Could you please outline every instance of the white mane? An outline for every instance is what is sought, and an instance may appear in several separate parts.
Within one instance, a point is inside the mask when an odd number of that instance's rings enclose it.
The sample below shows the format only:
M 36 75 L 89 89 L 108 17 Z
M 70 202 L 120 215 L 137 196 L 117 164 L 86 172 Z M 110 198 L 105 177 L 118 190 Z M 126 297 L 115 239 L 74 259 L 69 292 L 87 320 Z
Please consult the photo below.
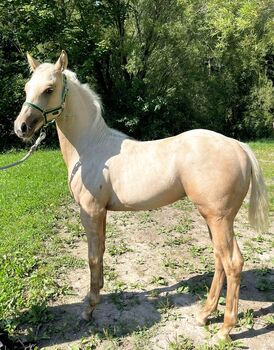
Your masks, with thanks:
M 80 87 L 81 87 L 84 92 L 88 97 L 96 109 L 96 124 L 98 124 L 98 128 L 104 128 L 105 125 L 110 132 L 113 137 L 131 138 L 129 136 L 117 130 L 107 127 L 103 118 L 102 115 L 103 108 L 100 96 L 95 93 L 90 87 L 86 82 L 86 84 L 82 84 L 78 79 L 76 73 L 73 72 L 69 70 L 65 70 L 64 73 L 69 80 L 72 81 Z
M 102 113 L 102 109 L 103 109 L 100 97 L 90 88 L 88 84 L 82 84 L 78 79 L 76 73 L 73 72 L 69 70 L 65 70 L 64 73 L 68 79 L 72 81 L 83 88 L 92 101 L 95 106 L 97 110 L 97 113 L 101 115 Z

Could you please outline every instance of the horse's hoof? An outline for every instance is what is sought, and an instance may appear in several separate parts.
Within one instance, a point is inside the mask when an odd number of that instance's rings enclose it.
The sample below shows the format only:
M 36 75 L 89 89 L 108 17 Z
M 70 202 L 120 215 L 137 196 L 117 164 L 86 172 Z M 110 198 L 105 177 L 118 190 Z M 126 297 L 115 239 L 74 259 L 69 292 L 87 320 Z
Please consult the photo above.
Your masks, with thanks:
M 213 337 L 214 343 L 222 342 L 226 342 L 228 343 L 232 342 L 232 341 L 231 337 L 227 334 L 223 334 L 221 330 Z
M 92 319 L 92 315 L 94 308 L 87 308 L 89 309 L 84 310 L 81 315 L 82 316 L 82 320 L 83 319 L 86 321 L 90 321 Z
M 202 326 L 201 327 L 206 325 L 207 321 L 207 317 L 203 317 L 200 315 L 198 316 L 196 316 L 196 321 L 198 326 Z

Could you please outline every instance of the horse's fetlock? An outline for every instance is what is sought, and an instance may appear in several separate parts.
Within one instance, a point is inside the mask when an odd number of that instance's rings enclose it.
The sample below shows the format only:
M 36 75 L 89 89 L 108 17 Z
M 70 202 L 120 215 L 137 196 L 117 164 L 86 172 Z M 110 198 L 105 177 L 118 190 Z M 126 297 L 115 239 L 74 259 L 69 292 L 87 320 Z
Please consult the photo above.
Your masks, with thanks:
M 91 292 L 89 292 L 88 296 L 89 304 L 91 307 L 95 307 L 100 301 L 100 297 L 99 293 Z

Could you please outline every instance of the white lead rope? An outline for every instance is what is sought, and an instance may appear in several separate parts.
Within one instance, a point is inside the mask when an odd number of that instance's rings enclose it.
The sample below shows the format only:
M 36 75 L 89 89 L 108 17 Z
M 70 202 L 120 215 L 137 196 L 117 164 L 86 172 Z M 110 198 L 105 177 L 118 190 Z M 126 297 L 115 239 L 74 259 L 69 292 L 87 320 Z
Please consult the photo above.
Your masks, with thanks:
M 20 164 L 27 160 L 30 156 L 31 154 L 35 152 L 41 142 L 45 139 L 46 135 L 45 131 L 41 131 L 41 132 L 35 143 L 32 145 L 28 153 L 21 159 L 13 163 L 3 166 L 0 167 L 0 170 L 4 170 L 15 166 Z

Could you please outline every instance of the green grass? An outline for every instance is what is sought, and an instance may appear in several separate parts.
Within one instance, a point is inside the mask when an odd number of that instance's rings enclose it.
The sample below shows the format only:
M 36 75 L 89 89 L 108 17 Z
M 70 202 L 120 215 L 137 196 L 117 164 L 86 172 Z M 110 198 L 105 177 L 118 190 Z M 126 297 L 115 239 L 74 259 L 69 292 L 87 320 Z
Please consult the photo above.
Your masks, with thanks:
M 255 142 L 249 143 L 250 146 L 254 152 L 257 158 L 258 159 L 263 172 L 264 177 L 267 185 L 270 208 L 270 211 L 273 216 L 274 212 L 274 141 L 265 141 L 263 142 Z
M 69 267 L 77 264 L 74 259 L 64 253 L 64 247 L 55 227 L 58 214 L 60 219 L 60 205 L 69 201 L 69 193 L 67 188 L 66 171 L 61 155 L 59 151 L 37 151 L 25 164 L 0 172 L 0 182 L 1 186 L 0 197 L 0 206 L 1 210 L 0 223 L 0 283 L 1 287 L 0 300 L 0 326 L 5 327 L 12 331 L 16 328 L 17 322 L 24 321 L 33 323 L 38 322 L 46 315 L 45 304 L 48 299 L 68 291 L 67 286 L 59 287 L 56 281 L 57 276 Z M 0 164 L 6 164 L 22 157 L 24 153 L 18 152 L 0 155 Z

